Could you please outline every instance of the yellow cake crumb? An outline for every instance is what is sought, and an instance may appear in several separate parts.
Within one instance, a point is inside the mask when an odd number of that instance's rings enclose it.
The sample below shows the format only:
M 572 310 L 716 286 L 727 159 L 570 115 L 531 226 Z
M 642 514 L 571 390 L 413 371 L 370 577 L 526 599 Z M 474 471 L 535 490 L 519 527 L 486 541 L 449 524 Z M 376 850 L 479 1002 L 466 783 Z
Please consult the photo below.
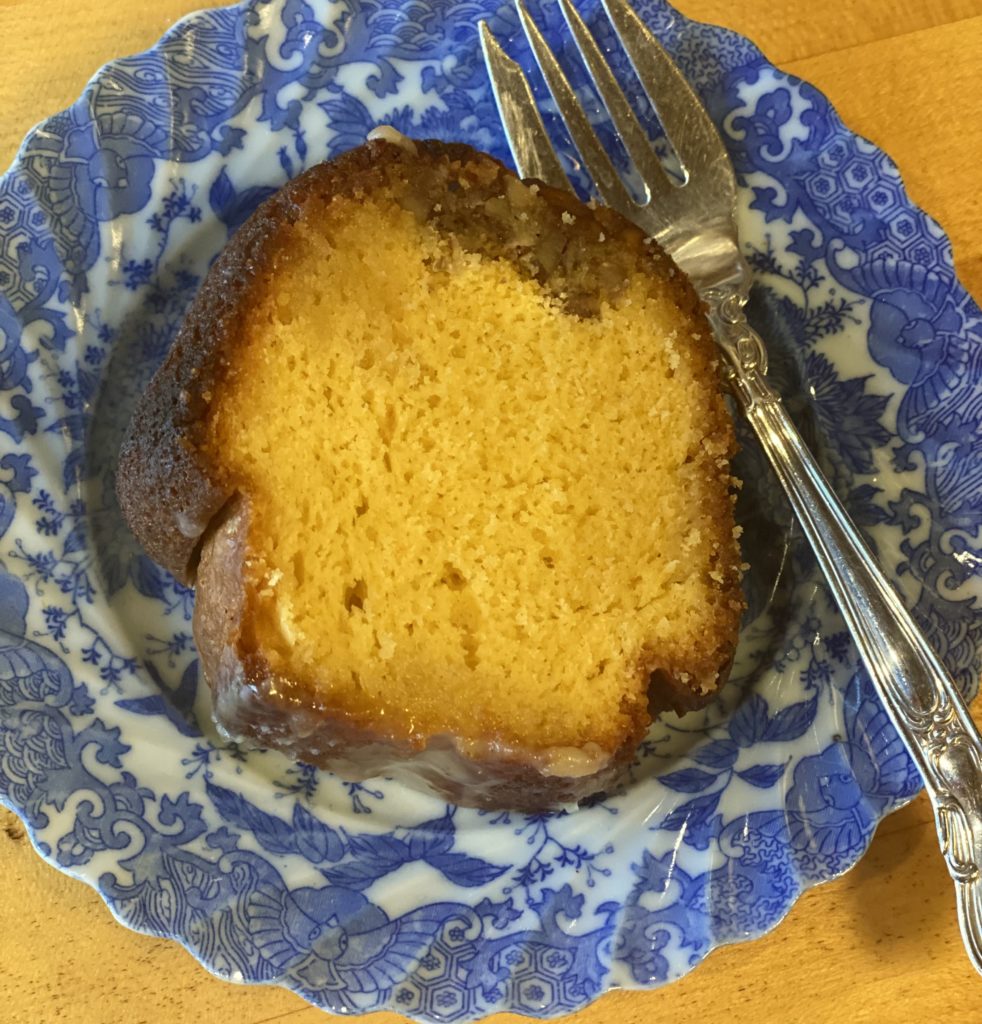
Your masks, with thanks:
M 396 201 L 337 199 L 323 231 L 296 223 L 298 243 L 278 263 L 274 284 L 256 296 L 243 348 L 211 411 L 210 443 L 233 484 L 251 497 L 250 549 L 257 645 L 270 659 L 270 668 L 330 689 L 331 706 L 364 709 L 415 732 L 565 749 L 595 741 L 609 750 L 647 706 L 647 668 L 654 654 L 665 664 L 684 666 L 712 656 L 717 617 L 732 621 L 732 568 L 706 565 L 709 540 L 730 535 L 728 470 L 715 464 L 728 439 L 706 438 L 706 409 L 719 401 L 713 376 L 684 347 L 692 322 L 665 281 L 637 273 L 595 316 L 574 315 L 555 281 L 547 288 L 509 261 L 469 252 Z

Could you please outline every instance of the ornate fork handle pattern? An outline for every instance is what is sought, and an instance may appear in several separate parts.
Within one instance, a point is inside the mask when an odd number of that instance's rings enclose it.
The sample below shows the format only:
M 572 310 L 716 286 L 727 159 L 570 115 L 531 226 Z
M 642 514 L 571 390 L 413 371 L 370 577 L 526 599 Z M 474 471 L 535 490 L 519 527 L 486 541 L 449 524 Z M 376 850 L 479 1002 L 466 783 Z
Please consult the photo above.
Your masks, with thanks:
M 743 312 L 744 297 L 736 291 L 707 291 L 708 314 L 727 363 L 722 372 L 779 478 L 808 539 L 888 713 L 919 768 L 934 809 L 942 851 L 955 884 L 959 921 L 965 945 L 977 970 L 982 969 L 982 740 L 951 678 L 918 629 L 896 593 L 877 566 L 867 544 L 851 520 L 791 420 L 781 400 L 765 379 L 767 360 L 763 342 L 746 321 Z

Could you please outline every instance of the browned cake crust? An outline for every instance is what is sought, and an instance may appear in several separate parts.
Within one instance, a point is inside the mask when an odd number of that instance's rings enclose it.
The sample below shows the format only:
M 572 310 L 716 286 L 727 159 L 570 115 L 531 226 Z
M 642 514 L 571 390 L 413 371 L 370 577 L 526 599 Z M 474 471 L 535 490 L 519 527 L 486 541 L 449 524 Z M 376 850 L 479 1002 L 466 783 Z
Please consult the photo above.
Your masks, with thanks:
M 196 586 L 194 633 L 205 677 L 213 692 L 216 720 L 229 735 L 280 750 L 353 779 L 401 772 L 426 782 L 450 798 L 470 805 L 531 810 L 581 800 L 612 784 L 631 760 L 651 718 L 637 714 L 621 745 L 598 772 L 578 777 L 549 774 L 532 754 L 500 748 L 491 736 L 483 747 L 470 743 L 465 750 L 450 737 L 431 737 L 426 744 L 388 733 L 377 723 L 327 709 L 308 686 L 273 676 L 262 652 L 251 643 L 248 599 L 242 573 L 249 510 L 248 497 L 237 494 L 207 453 L 206 425 L 212 397 L 220 391 L 250 317 L 250 302 L 259 281 L 271 273 L 305 202 L 312 197 L 368 195 L 394 172 L 410 176 L 424 164 L 460 163 L 501 184 L 512 175 L 491 158 L 463 145 L 416 141 L 416 154 L 379 140 L 305 172 L 264 203 L 228 244 L 207 275 L 170 352 L 140 401 L 121 449 L 117 480 L 118 497 L 125 519 L 149 555 L 185 583 Z M 576 211 L 558 258 L 574 247 L 577 236 L 606 231 L 664 276 L 666 259 L 636 228 L 610 209 L 588 210 L 569 195 L 540 184 L 538 194 L 558 211 Z M 715 697 L 716 687 L 695 693 L 688 675 L 651 657 L 648 712 L 693 710 Z M 742 603 L 736 573 L 724 567 L 732 597 L 720 647 L 707 655 L 700 676 L 724 680 L 732 660 Z M 605 282 L 587 267 L 580 281 L 570 274 L 568 306 L 588 314 L 599 301 Z M 682 274 L 675 273 L 672 282 L 678 306 L 700 317 L 698 298 Z M 494 248 L 500 227 L 490 222 L 476 229 L 480 244 Z M 731 423 L 708 423 L 708 431 L 732 439 Z M 707 367 L 714 359 L 708 327 L 704 339 Z

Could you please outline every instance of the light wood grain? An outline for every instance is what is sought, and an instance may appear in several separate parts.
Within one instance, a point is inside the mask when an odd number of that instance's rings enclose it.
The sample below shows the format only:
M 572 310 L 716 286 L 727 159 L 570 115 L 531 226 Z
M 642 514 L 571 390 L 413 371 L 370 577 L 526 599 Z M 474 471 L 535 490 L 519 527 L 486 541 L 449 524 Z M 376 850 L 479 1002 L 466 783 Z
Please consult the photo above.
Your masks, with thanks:
M 790 3 L 786 0 L 758 0 L 754 2 L 734 2 L 730 0 L 680 0 L 675 6 L 692 18 L 734 29 L 754 41 L 772 62 L 779 65 L 815 56 L 832 55 L 870 43 L 877 43 L 926 29 L 950 25 L 982 14 L 982 0 L 933 0 L 929 2 L 912 2 L 908 0 L 834 0 Z
M 950 883 L 937 850 L 930 807 L 922 797 L 883 823 L 869 853 L 854 871 L 805 895 L 775 932 L 755 942 L 719 950 L 684 980 L 655 992 L 610 994 L 573 1018 L 579 1024 L 714 1024 L 798 1024 L 805 1021 L 892 1024 L 938 1020 L 982 1023 L 982 986 L 961 952 Z M 938 0 L 924 4 L 889 0 L 836 0 L 805 4 L 783 0 L 682 0 L 679 6 L 692 17 L 733 27 L 755 39 L 769 57 L 824 90 L 852 129 L 872 139 L 897 160 L 912 197 L 942 223 L 954 243 L 960 274 L 977 296 L 982 290 L 982 202 L 978 194 L 982 148 L 982 0 Z M 211 977 L 177 944 L 135 934 L 117 925 L 96 893 L 44 864 L 31 848 L 16 818 L 0 810 L 0 1020 L 14 1024 L 73 1024 L 218 1022 L 316 1024 L 325 1016 L 283 989 L 234 987 Z M 0 166 L 9 163 L 23 134 L 37 121 L 74 101 L 89 77 L 105 60 L 146 48 L 180 16 L 206 4 L 177 0 L 0 0 Z M 403 1018 L 383 1013 L 366 1018 L 372 1024 L 394 1024 Z M 502 1014 L 494 1022 L 517 1024 L 525 1019 Z

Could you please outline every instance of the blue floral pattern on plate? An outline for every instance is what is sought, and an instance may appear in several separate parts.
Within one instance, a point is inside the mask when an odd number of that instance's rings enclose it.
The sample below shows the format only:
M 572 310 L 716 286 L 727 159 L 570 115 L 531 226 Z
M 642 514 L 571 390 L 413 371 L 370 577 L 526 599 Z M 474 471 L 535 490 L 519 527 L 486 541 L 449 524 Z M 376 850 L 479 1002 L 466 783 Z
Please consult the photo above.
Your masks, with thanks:
M 493 0 L 257 0 L 185 19 L 149 52 L 107 65 L 76 104 L 32 132 L 0 188 L 0 795 L 24 818 L 43 857 L 94 885 L 126 925 L 179 940 L 221 977 L 282 984 L 336 1013 L 390 1008 L 422 1020 L 472 1020 L 502 1008 L 544 1017 L 577 1009 L 612 986 L 653 987 L 686 973 L 719 943 L 748 940 L 775 926 L 804 888 L 845 871 L 864 851 L 880 818 L 916 793 L 920 781 L 877 701 L 839 617 L 754 446 L 739 457 L 749 609 L 731 682 L 705 713 L 658 722 L 643 745 L 627 787 L 576 811 L 529 817 L 458 809 L 381 779 L 355 785 L 268 752 L 244 752 L 212 735 L 189 628 L 192 595 L 140 553 L 122 526 L 112 493 L 115 453 L 134 399 L 162 358 L 209 261 L 261 200 L 301 169 L 359 143 L 380 122 L 414 135 L 463 140 L 507 159 L 475 35 L 482 16 L 519 59 L 528 57 L 510 5 Z M 770 347 L 774 376 L 796 418 L 933 642 L 969 694 L 979 674 L 982 633 L 982 314 L 954 277 L 950 244 L 935 223 L 909 203 L 890 159 L 843 126 L 820 92 L 772 67 L 745 38 L 687 20 L 660 0 L 643 0 L 637 7 L 693 80 L 725 136 L 741 181 L 743 239 L 756 276 L 751 315 Z M 592 1 L 583 6 L 653 130 L 649 108 Z M 549 35 L 563 38 L 556 4 L 544 1 L 538 12 Z M 564 53 L 585 102 L 594 102 L 581 69 Z

